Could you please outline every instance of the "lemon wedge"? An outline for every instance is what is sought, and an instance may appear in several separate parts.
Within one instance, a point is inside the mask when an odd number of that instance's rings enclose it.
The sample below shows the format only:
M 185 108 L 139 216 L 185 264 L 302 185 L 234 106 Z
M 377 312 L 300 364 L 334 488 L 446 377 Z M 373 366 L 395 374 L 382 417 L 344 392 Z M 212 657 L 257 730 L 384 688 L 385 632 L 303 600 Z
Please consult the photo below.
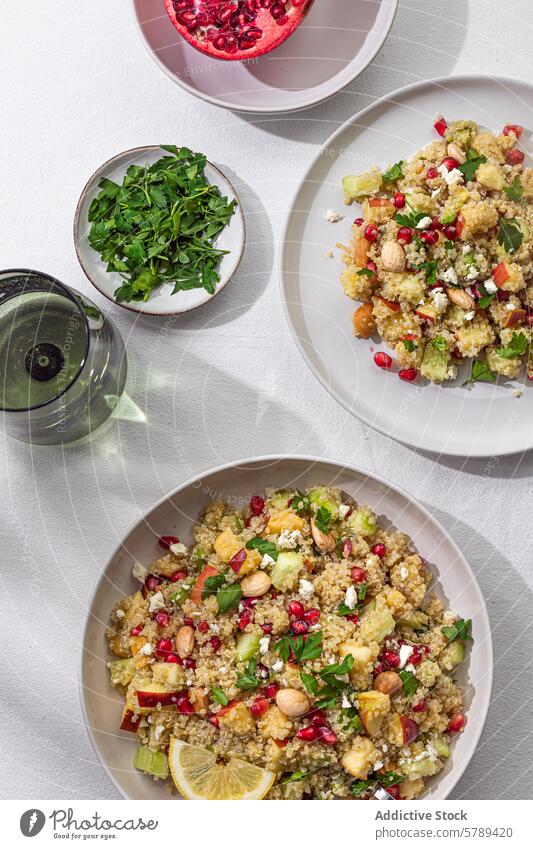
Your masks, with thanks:
M 273 784 L 275 776 L 272 772 L 236 758 L 232 758 L 227 764 L 217 763 L 217 756 L 210 751 L 201 747 L 188 744 L 176 738 L 171 738 L 168 760 L 172 777 L 178 791 L 186 800 L 262 800 Z

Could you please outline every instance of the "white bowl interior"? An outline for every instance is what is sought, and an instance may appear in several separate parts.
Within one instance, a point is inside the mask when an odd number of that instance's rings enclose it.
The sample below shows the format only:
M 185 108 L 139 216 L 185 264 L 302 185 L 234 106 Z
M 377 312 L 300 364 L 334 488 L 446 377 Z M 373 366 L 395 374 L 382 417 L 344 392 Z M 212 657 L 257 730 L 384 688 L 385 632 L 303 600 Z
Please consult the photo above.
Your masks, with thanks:
M 353 118 L 328 140 L 311 165 L 293 203 L 286 226 L 281 263 L 282 290 L 287 316 L 300 350 L 315 375 L 342 405 L 373 427 L 401 441 L 437 453 L 470 456 L 500 455 L 528 449 L 533 445 L 533 388 L 523 375 L 517 382 L 503 381 L 497 386 L 478 382 L 470 390 L 460 385 L 469 375 L 469 369 L 456 381 L 442 386 L 405 384 L 393 373 L 385 373 L 374 365 L 372 351 L 387 349 L 383 342 L 353 338 L 350 318 L 357 304 L 344 295 L 339 277 L 343 268 L 336 242 L 349 244 L 351 224 L 360 213 L 359 205 L 344 207 L 341 183 L 343 175 L 361 172 L 375 164 L 382 166 L 405 159 L 437 137 L 433 130 L 434 116 L 439 111 L 450 121 L 467 117 L 494 131 L 500 131 L 507 122 L 522 123 L 528 130 L 520 141 L 527 149 L 533 127 L 533 89 L 528 83 L 479 77 L 464 77 L 422 83 L 391 94 Z M 333 208 L 346 217 L 338 224 L 329 224 L 324 213 Z M 515 387 L 523 389 L 525 396 L 519 399 L 512 395 Z M 326 256 L 333 249 L 334 259 Z
M 264 57 L 242 62 L 211 59 L 187 44 L 174 27 L 165 11 L 163 0 L 134 0 L 134 12 L 145 45 L 162 70 L 190 93 L 225 107 L 250 112 L 281 112 L 308 107 L 329 97 L 351 82 L 371 61 L 385 40 L 395 15 L 398 0 L 337 0 L 333 3 L 317 0 L 299 29 L 281 46 Z
M 90 179 L 80 198 L 74 224 L 74 235 L 79 262 L 90 282 L 105 296 L 115 302 L 114 293 L 123 280 L 118 273 L 107 273 L 105 264 L 89 244 L 88 237 L 90 230 L 88 215 L 90 205 L 100 192 L 99 183 L 104 178 L 120 183 L 131 164 L 150 165 L 168 153 L 157 146 L 149 146 L 123 152 L 102 165 Z M 235 273 L 243 253 L 245 241 L 245 228 L 243 211 L 234 188 L 219 169 L 208 162 L 205 169 L 205 175 L 209 183 L 218 187 L 223 196 L 237 201 L 237 207 L 229 223 L 219 235 L 216 241 L 216 247 L 230 252 L 222 257 L 219 268 L 220 279 L 215 294 L 221 291 Z M 185 312 L 202 305 L 214 297 L 204 289 L 192 289 L 172 295 L 172 284 L 165 284 L 153 293 L 147 302 L 141 301 L 119 304 L 137 312 L 154 315 L 166 315 Z
M 132 765 L 136 744 L 132 734 L 118 731 L 123 703 L 120 694 L 110 686 L 105 662 L 109 659 L 104 634 L 112 607 L 121 596 L 133 592 L 139 585 L 131 576 L 131 567 L 137 561 L 147 566 L 158 556 L 157 538 L 163 534 L 176 534 L 186 542 L 192 542 L 191 524 L 210 500 L 220 498 L 242 505 L 255 493 L 267 486 L 310 486 L 318 483 L 335 485 L 376 510 L 381 526 L 393 525 L 408 534 L 431 565 L 435 575 L 435 591 L 445 598 L 454 611 L 473 620 L 474 642 L 468 659 L 457 671 L 457 679 L 465 690 L 468 721 L 466 729 L 455 741 L 452 756 L 445 771 L 433 779 L 425 798 L 436 800 L 446 798 L 461 776 L 474 752 L 485 721 L 490 699 L 492 680 L 492 645 L 489 621 L 481 591 L 465 558 L 445 531 L 425 509 L 405 493 L 369 474 L 328 461 L 316 461 L 310 458 L 265 458 L 245 463 L 239 467 L 224 467 L 182 487 L 159 503 L 131 530 L 102 573 L 92 600 L 85 633 L 81 675 L 81 697 L 87 723 L 96 752 L 120 792 L 128 799 L 168 799 L 161 785 L 133 769 Z

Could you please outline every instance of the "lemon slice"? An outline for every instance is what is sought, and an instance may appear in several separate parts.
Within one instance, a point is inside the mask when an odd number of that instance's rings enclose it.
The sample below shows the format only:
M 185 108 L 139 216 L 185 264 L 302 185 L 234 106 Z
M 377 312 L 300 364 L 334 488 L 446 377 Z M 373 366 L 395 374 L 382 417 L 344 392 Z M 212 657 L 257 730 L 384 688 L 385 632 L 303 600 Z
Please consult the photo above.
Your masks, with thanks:
M 187 800 L 260 800 L 265 796 L 274 782 L 275 776 L 272 772 L 233 757 L 227 764 L 218 764 L 216 755 L 204 748 L 188 744 L 172 737 L 169 750 L 169 765 L 173 780 L 180 794 Z

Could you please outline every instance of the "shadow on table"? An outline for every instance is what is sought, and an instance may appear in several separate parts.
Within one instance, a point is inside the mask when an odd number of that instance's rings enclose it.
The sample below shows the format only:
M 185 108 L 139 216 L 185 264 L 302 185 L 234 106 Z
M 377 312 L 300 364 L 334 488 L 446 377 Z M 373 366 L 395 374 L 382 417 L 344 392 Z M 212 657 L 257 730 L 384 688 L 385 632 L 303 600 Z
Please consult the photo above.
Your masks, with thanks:
M 509 561 L 473 528 L 432 505 L 425 504 L 444 525 L 459 544 L 473 569 L 480 584 L 488 609 L 491 622 L 494 647 L 494 683 L 491 704 L 485 728 L 474 757 L 451 796 L 454 799 L 530 799 L 531 771 L 528 780 L 525 774 L 533 765 L 533 732 L 531 728 L 531 702 L 533 698 L 533 620 L 531 616 L 533 593 Z
M 526 478 L 533 477 L 533 450 L 517 453 L 502 457 L 470 458 L 455 457 L 443 455 L 438 455 L 418 449 L 410 449 L 423 456 L 456 471 L 468 474 L 495 480 L 511 480 L 517 478 Z

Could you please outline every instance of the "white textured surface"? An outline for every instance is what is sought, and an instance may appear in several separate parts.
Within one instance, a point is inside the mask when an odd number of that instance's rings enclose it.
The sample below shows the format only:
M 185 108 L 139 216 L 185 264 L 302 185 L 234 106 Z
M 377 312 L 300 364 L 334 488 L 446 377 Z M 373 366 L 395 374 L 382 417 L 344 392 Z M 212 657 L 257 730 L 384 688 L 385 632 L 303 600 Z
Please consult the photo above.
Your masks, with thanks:
M 288 198 L 314 149 L 341 122 L 376 97 L 402 84 L 438 75 L 474 72 L 530 77 L 533 12 L 529 1 L 450 0 L 444 5 L 438 0 L 403 0 L 391 37 L 371 67 L 346 91 L 317 109 L 284 119 L 244 118 L 191 99 L 161 74 L 138 40 L 127 0 L 98 0 L 77 4 L 61 0 L 45 0 L 30 7 L 11 2 L 2 15 L 0 163 L 2 265 L 39 267 L 90 293 L 74 254 L 70 229 L 76 201 L 87 176 L 110 155 L 136 145 L 173 141 L 204 150 L 232 178 L 246 210 L 249 243 L 239 274 L 227 290 L 204 309 L 168 324 L 111 308 L 129 348 L 131 406 L 128 417 L 96 434 L 92 443 L 68 449 L 37 449 L 2 439 L 2 539 L 0 643 L 2 658 L 1 716 L 3 761 L 0 794 L 3 798 L 109 798 L 117 795 L 92 752 L 81 720 L 77 688 L 78 655 L 86 602 L 100 567 L 132 521 L 174 484 L 218 463 L 251 454 L 299 451 L 346 459 L 384 474 L 427 504 L 463 548 L 479 577 L 493 622 L 496 657 L 494 697 L 486 731 L 476 755 L 454 795 L 470 798 L 532 798 L 533 733 L 530 720 L 533 695 L 533 596 L 531 521 L 533 457 L 467 462 L 424 456 L 373 432 L 350 417 L 316 383 L 297 354 L 281 312 L 275 267 L 278 237 Z

